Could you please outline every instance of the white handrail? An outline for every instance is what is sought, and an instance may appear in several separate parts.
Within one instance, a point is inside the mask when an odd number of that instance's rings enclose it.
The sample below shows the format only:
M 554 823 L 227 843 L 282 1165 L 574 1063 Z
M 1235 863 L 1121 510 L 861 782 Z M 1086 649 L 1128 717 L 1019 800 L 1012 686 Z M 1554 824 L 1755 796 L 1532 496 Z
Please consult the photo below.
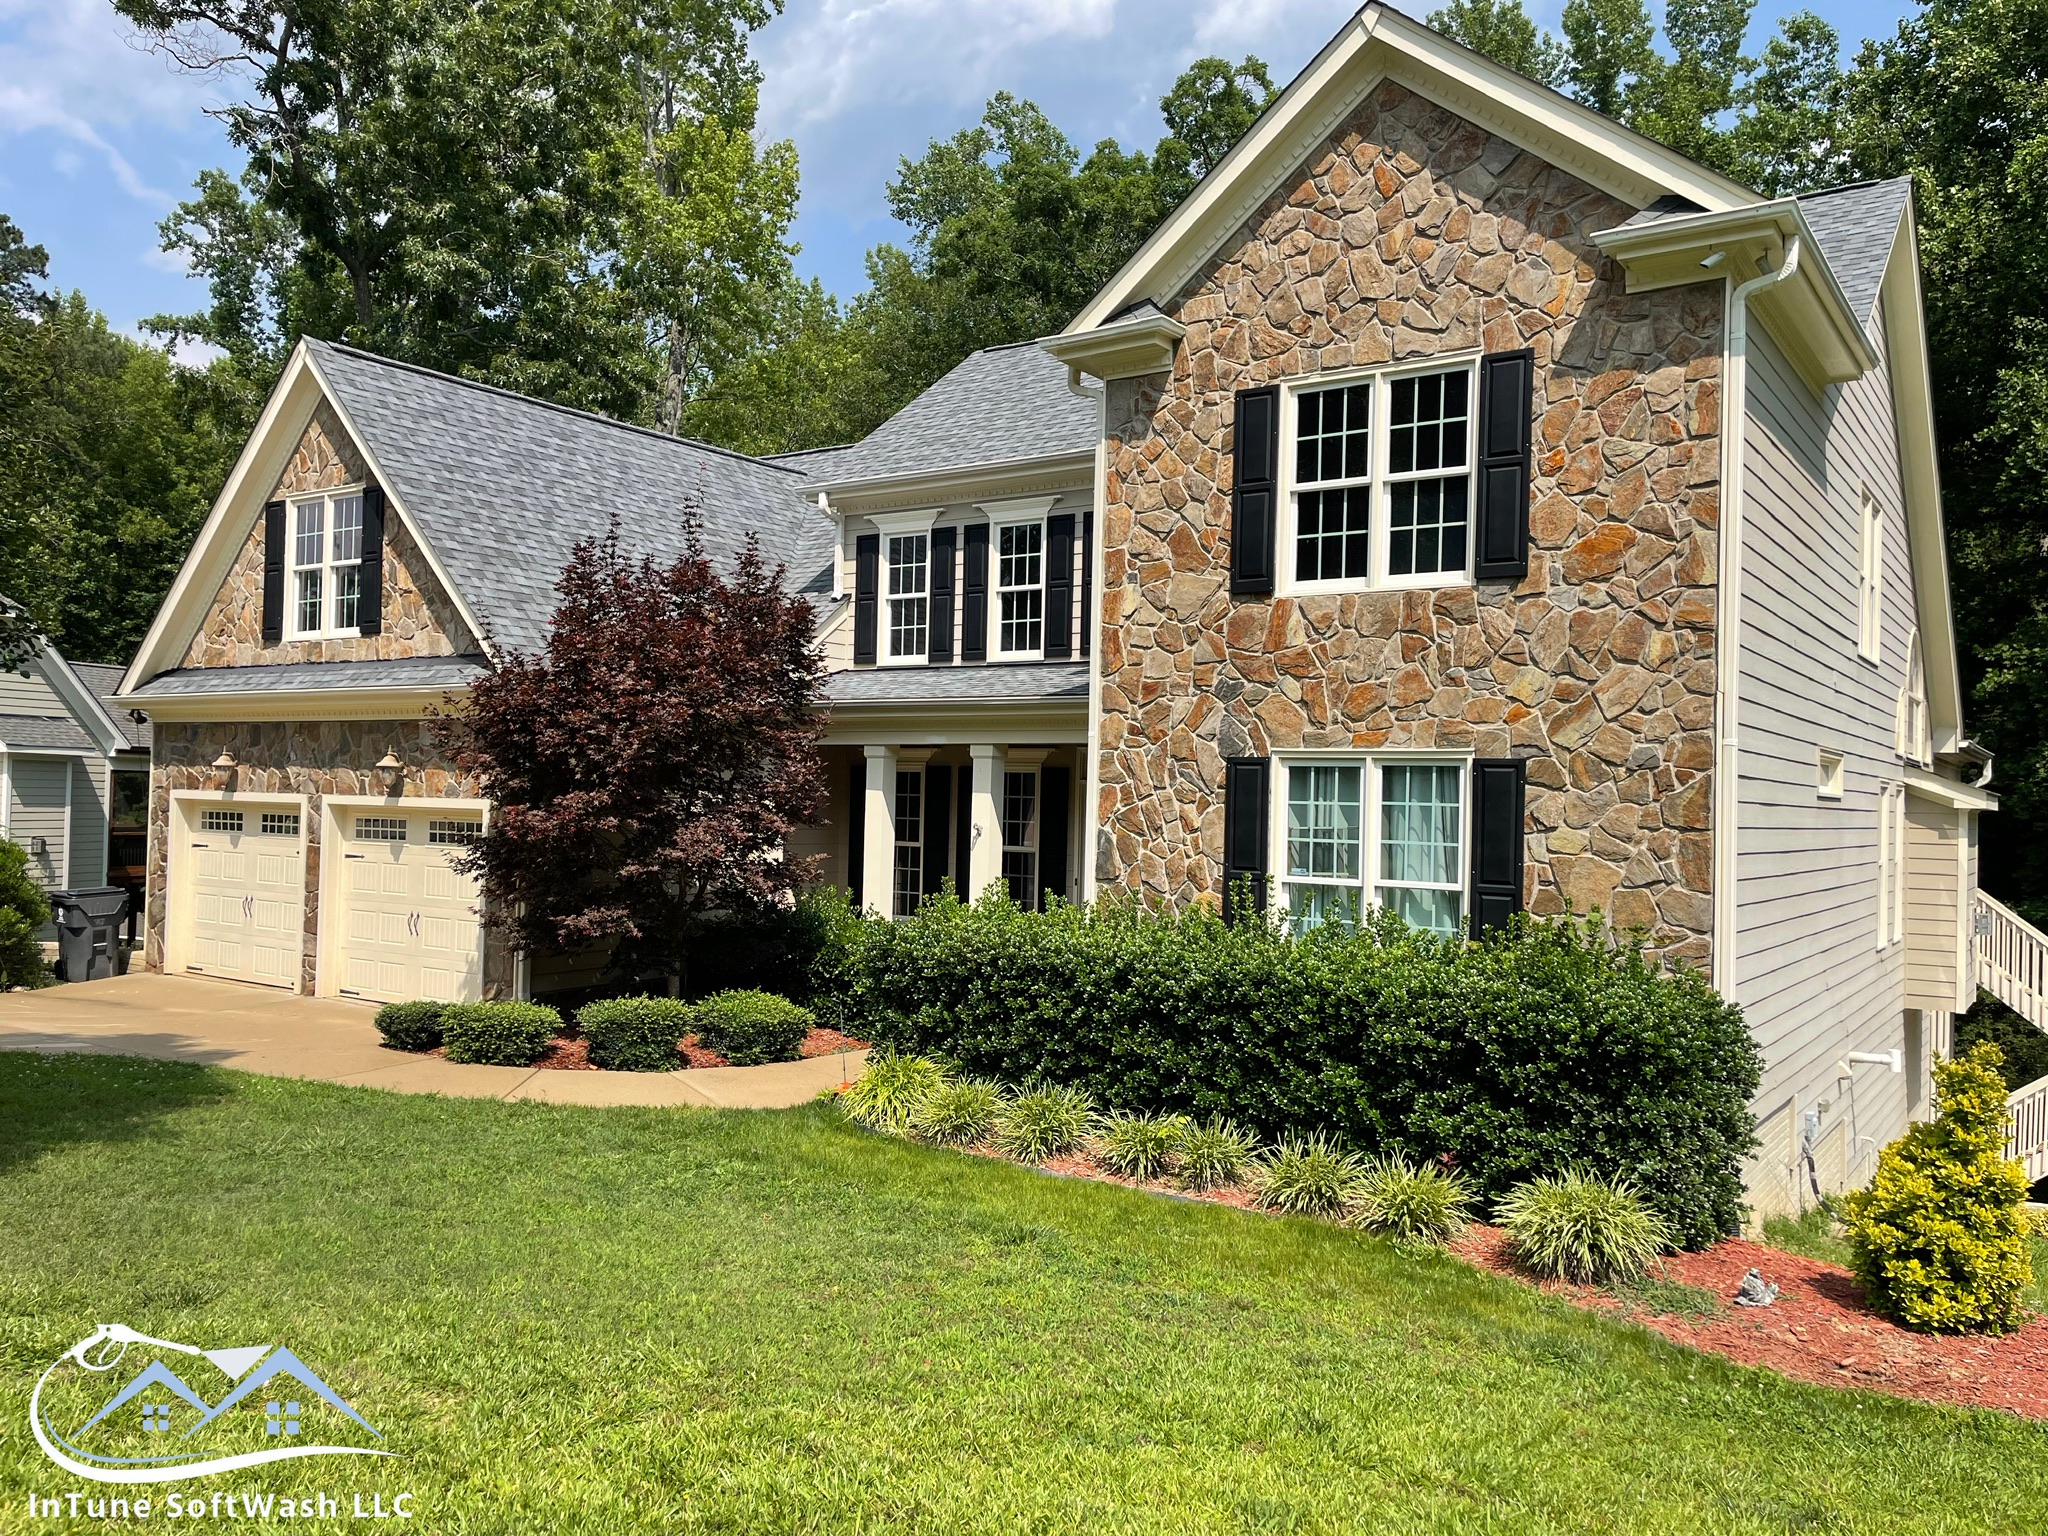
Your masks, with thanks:
M 1974 893 L 1973 947 L 1978 983 L 2037 1028 L 2048 1032 L 2048 937 L 1999 901 L 1980 890 Z
M 2021 1162 L 2031 1183 L 2048 1176 L 2048 1077 L 2043 1077 L 2014 1091 L 2008 1099 L 2009 1123 L 2006 1152 L 2008 1157 Z

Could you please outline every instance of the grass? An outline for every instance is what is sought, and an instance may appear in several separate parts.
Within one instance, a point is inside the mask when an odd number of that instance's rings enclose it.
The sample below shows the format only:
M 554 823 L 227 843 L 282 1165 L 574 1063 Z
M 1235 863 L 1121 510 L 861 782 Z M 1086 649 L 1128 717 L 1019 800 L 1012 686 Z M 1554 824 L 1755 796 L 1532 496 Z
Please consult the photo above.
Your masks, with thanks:
M 26 1394 L 45 1363 L 102 1319 L 206 1345 L 288 1342 L 382 1430 L 404 1463 L 261 1471 L 233 1486 L 417 1495 L 421 1530 L 462 1533 L 1197 1533 L 1961 1532 L 2033 1529 L 2048 1498 L 2048 1430 L 2010 1418 L 1804 1386 L 1679 1349 L 1628 1323 L 1591 1315 L 1438 1254 L 1408 1254 L 1341 1228 L 1146 1195 L 863 1133 L 824 1106 L 780 1114 L 580 1108 L 402 1096 L 113 1058 L 0 1055 L 0 1530 L 54 1529 L 24 1516 L 26 1494 L 69 1487 L 22 1433 Z
M 1765 1219 L 1763 1242 L 1771 1247 L 1844 1268 L 1854 1268 L 1850 1243 L 1840 1225 L 1838 1201 L 1808 1209 L 1799 1217 L 1776 1216 Z M 2048 1312 L 2048 1241 L 2038 1236 L 2031 1240 L 2033 1279 L 2026 1304 L 2036 1311 Z

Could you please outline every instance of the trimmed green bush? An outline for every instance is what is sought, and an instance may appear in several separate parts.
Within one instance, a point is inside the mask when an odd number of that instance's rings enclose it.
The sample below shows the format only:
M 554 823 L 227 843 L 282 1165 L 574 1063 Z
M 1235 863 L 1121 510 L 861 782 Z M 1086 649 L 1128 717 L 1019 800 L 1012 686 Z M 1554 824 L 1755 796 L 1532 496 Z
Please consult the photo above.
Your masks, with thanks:
M 715 994 L 696 1005 L 695 1022 L 700 1043 L 737 1067 L 798 1059 L 799 1047 L 816 1022 L 810 1010 L 772 992 L 737 990 Z
M 1253 1159 L 1251 1167 L 1253 1186 L 1258 1203 L 1265 1208 L 1290 1214 L 1332 1217 L 1344 1213 L 1352 1200 L 1364 1167 L 1362 1159 L 1319 1131 L 1304 1137 L 1290 1137 Z
M 989 1138 L 1007 1101 L 1002 1087 L 986 1079 L 968 1078 L 943 1082 L 931 1091 L 911 1113 L 907 1129 L 914 1139 L 938 1145 L 971 1146 Z
M 1522 1185 L 1499 1202 L 1495 1214 L 1507 1233 L 1509 1249 L 1516 1261 L 1537 1275 L 1583 1284 L 1630 1282 L 1644 1275 L 1651 1259 L 1672 1246 L 1672 1233 L 1629 1182 L 1572 1170 L 1555 1177 L 1541 1177 Z
M 48 893 L 28 874 L 28 854 L 21 845 L 0 839 L 0 989 L 18 987 L 41 988 L 53 982 L 52 968 L 44 962 L 38 933 L 53 919 Z
M 850 1120 L 869 1129 L 895 1134 L 904 1133 L 923 1103 L 949 1080 L 942 1067 L 927 1058 L 878 1049 L 871 1053 L 863 1073 L 840 1096 L 840 1105 Z
M 549 1006 L 526 1002 L 501 1001 L 445 1005 L 442 1014 L 442 1030 L 447 1059 L 455 1063 L 530 1066 L 546 1055 L 562 1024 L 558 1012 Z
M 1191 1190 L 1200 1191 L 1233 1186 L 1241 1181 L 1257 1150 L 1257 1136 L 1219 1116 L 1212 1116 L 1205 1122 L 1188 1124 L 1182 1135 L 1180 1146 L 1181 1184 Z
M 417 1052 L 431 1051 L 443 1045 L 443 1014 L 448 1005 L 437 1001 L 420 1000 L 385 1005 L 378 1010 L 374 1022 L 387 1044 L 396 1049 Z
M 1093 1114 L 1093 1105 L 1085 1091 L 1069 1086 L 1041 1083 L 1021 1091 L 1006 1105 L 997 1120 L 994 1138 L 996 1148 L 1012 1156 L 1034 1163 L 1075 1151 L 1087 1133 Z
M 1008 1082 L 1049 1081 L 1077 1085 L 1106 1107 L 1154 1114 L 1225 1115 L 1270 1140 L 1322 1130 L 1360 1149 L 1396 1149 L 1423 1163 L 1449 1153 L 1483 1196 L 1494 1199 L 1531 1177 L 1577 1167 L 1631 1179 L 1687 1246 L 1703 1246 L 1738 1226 L 1743 1198 L 1739 1165 L 1752 1144 L 1760 1057 L 1740 1014 L 1690 970 L 1667 971 L 1647 959 L 1640 945 L 1589 920 L 1522 920 L 1478 943 L 1434 937 L 1377 912 L 1355 932 L 1329 923 L 1298 937 L 1262 923 L 1228 925 L 1201 906 L 1162 916 L 1121 900 L 1028 914 L 994 896 L 971 907 L 936 896 L 905 921 L 869 921 L 848 931 L 835 983 L 846 1029 L 881 1043 L 950 1060 L 963 1071 Z
M 1855 1271 L 1872 1306 L 1905 1327 L 1931 1332 L 2002 1332 L 2020 1325 L 2033 1273 L 2028 1221 L 2023 1207 L 2028 1187 L 2021 1165 L 2004 1157 L 2008 1112 L 2000 1051 L 1982 1041 L 1965 1056 L 1934 1065 L 1936 1118 L 1916 1125 L 1882 1151 L 1872 1186 L 1847 1196 L 1848 1229 Z
M 1359 1229 L 1406 1243 L 1438 1245 L 1462 1231 L 1476 1196 L 1471 1184 L 1461 1173 L 1432 1164 L 1414 1164 L 1396 1154 L 1368 1161 L 1358 1181 L 1350 1219 Z
M 654 1072 L 675 1070 L 684 1064 L 679 1048 L 683 1036 L 692 1030 L 696 1009 L 690 1004 L 670 997 L 641 997 L 604 999 L 586 1005 L 575 1014 L 594 1065 L 607 1070 Z
M 1094 1133 L 1096 1159 L 1107 1169 L 1126 1178 L 1149 1181 L 1171 1172 L 1178 1161 L 1188 1125 L 1183 1116 L 1151 1116 L 1115 1110 L 1099 1119 Z

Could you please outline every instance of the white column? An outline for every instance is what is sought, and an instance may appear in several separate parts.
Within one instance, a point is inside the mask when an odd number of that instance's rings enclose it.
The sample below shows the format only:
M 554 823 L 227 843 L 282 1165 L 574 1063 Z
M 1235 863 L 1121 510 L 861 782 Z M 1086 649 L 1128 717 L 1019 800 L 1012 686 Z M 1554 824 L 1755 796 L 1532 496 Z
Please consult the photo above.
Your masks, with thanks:
M 986 889 L 1001 882 L 1002 851 L 1001 800 L 1007 753 L 1003 744 L 970 744 L 972 771 L 972 846 L 967 858 L 966 896 L 970 900 L 977 899 Z
M 868 745 L 864 748 L 865 766 L 864 841 L 858 856 L 862 859 L 862 906 L 886 917 L 892 915 L 895 836 L 894 826 L 897 750 L 891 745 Z

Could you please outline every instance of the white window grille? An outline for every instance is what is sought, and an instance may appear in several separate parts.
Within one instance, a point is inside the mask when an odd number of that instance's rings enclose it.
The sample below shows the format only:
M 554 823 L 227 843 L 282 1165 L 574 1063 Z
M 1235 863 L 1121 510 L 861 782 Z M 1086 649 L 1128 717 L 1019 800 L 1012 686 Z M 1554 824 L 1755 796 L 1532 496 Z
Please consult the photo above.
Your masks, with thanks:
M 266 812 L 261 815 L 260 825 L 262 833 L 267 836 L 297 837 L 299 833 L 300 821 L 298 812 Z
M 1444 934 L 1460 932 L 1464 916 L 1464 801 L 1466 770 L 1462 762 L 1353 758 L 1283 763 L 1286 787 L 1280 799 L 1283 901 L 1297 930 L 1326 921 L 1356 923 L 1369 903 L 1389 908 L 1417 927 Z
M 358 632 L 362 549 L 363 498 L 360 491 L 298 500 L 292 504 L 291 564 L 293 636 L 299 638 L 349 635 Z
M 404 842 L 408 840 L 408 824 L 406 818 L 359 815 L 354 820 L 354 837 L 360 841 Z
M 898 770 L 896 777 L 894 816 L 893 911 L 895 916 L 906 917 L 914 914 L 922 898 L 923 852 L 923 775 L 921 770 Z
M 1029 911 L 1037 906 L 1039 849 L 1039 800 L 1037 771 L 1005 771 L 1003 782 L 1001 872 L 1012 900 Z
M 1858 598 L 1858 651 L 1861 656 L 1873 662 L 1881 660 L 1882 644 L 1882 599 L 1884 555 L 1883 544 L 1884 529 L 1881 505 L 1866 489 L 1861 504 Z
M 428 823 L 428 842 L 432 845 L 470 845 L 482 836 L 482 824 L 480 820 L 432 818 Z
M 244 813 L 239 810 L 207 810 L 202 813 L 201 823 L 203 831 L 222 833 L 241 833 L 244 828 Z
M 998 652 L 1005 656 L 1039 656 L 1043 651 L 1044 559 L 1044 521 L 1028 521 L 997 524 L 998 552 L 997 568 Z

